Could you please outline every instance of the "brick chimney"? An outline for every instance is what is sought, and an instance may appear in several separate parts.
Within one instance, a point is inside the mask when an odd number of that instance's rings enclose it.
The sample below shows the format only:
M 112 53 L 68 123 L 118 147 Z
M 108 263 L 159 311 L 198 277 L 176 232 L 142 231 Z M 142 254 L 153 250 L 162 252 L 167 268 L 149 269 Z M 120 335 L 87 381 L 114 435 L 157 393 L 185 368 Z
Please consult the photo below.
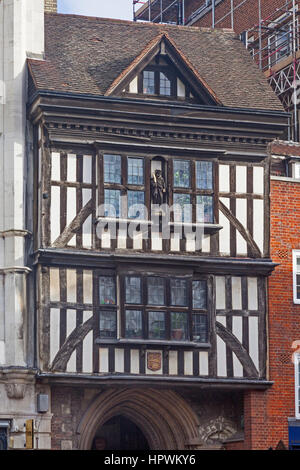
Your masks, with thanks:
M 57 12 L 57 0 L 45 0 L 45 12 Z

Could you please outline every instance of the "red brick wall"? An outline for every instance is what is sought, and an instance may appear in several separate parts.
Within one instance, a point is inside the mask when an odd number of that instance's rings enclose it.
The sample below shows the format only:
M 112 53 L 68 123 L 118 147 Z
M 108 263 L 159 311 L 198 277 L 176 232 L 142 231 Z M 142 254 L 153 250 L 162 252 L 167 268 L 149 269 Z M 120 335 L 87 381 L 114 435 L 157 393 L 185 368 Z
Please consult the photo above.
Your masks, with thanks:
M 257 25 L 259 21 L 258 4 L 258 0 L 247 0 L 243 5 L 234 11 L 234 29 L 238 34 Z M 215 9 L 215 22 L 222 18 L 227 14 L 229 15 L 222 21 L 215 26 L 221 28 L 231 28 L 231 0 L 223 0 Z M 262 19 L 266 18 L 276 10 L 276 8 L 282 7 L 285 3 L 285 0 L 265 0 L 261 2 L 262 4 L 262 10 L 261 15 Z M 211 12 L 210 12 L 192 25 L 194 26 L 205 26 L 211 27 L 212 23 L 212 17 Z M 194 7 L 188 6 L 188 16 L 191 10 L 195 10 L 203 4 L 203 0 L 194 0 L 190 3 Z M 241 3 L 241 0 L 234 0 L 234 7 Z

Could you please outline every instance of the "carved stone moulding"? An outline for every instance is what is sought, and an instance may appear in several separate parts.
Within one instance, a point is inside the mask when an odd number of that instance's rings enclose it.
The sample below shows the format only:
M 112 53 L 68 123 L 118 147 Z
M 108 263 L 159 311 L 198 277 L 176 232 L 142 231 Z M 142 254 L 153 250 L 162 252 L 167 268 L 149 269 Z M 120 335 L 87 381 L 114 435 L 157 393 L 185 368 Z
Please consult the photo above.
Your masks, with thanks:
M 4 385 L 8 398 L 13 399 L 23 399 L 25 395 L 26 389 L 28 385 L 33 385 L 35 382 L 36 371 L 32 369 L 28 369 L 19 367 L 21 368 L 4 368 L 0 369 L 0 383 L 4 384 Z

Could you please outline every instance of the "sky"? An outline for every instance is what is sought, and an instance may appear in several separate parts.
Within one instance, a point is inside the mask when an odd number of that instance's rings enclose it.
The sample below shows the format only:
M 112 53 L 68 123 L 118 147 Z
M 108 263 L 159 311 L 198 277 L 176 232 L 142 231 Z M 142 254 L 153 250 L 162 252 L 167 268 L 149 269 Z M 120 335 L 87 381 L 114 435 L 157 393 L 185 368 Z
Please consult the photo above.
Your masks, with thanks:
M 58 0 L 58 13 L 68 13 L 84 15 L 89 16 L 95 16 L 129 20 L 133 20 L 133 11 L 132 0 Z

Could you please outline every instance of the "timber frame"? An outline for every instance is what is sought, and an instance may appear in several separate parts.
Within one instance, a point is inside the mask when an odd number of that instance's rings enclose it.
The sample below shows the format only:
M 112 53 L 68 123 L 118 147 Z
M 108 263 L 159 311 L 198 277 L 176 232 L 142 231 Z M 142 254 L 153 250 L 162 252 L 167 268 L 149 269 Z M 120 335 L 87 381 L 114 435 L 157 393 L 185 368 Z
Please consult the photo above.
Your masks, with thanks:
M 121 382 L 174 383 L 213 387 L 219 386 L 251 388 L 268 386 L 266 334 L 267 296 L 266 279 L 276 266 L 269 257 L 269 188 L 270 160 L 266 148 L 272 140 L 286 131 L 288 124 L 287 116 L 283 112 L 226 108 L 221 106 L 206 106 L 169 100 L 145 99 L 138 97 L 93 96 L 39 91 L 31 94 L 28 106 L 28 116 L 34 128 L 34 143 L 35 169 L 40 165 L 40 181 L 36 169 L 34 211 L 37 221 L 34 236 L 34 249 L 31 254 L 37 275 L 40 335 L 38 339 L 38 363 L 41 370 L 40 379 L 78 383 L 92 383 L 96 375 L 100 383 Z M 136 250 L 132 242 L 120 250 L 116 242 L 105 248 L 96 237 L 98 195 L 101 184 L 101 155 L 105 152 L 124 155 L 138 155 L 147 159 L 159 155 L 170 160 L 174 157 L 190 159 L 199 158 L 215 162 L 214 185 L 214 224 L 203 231 L 210 240 L 210 249 L 190 252 L 182 242 L 179 251 L 171 253 L 169 244 L 164 244 L 161 251 L 151 249 L 149 243 Z M 127 340 L 121 336 L 114 340 L 100 339 L 96 296 L 98 291 L 96 272 L 114 273 L 117 280 L 124 269 L 153 270 L 157 273 L 172 271 L 179 273 L 189 271 L 197 276 L 207 276 L 211 279 L 209 325 L 209 340 L 205 344 Z M 77 175 L 82 173 L 82 156 L 91 156 L 92 176 L 89 183 L 66 181 L 66 160 L 69 154 L 77 155 Z M 51 244 L 51 190 L 54 186 L 61 189 L 60 233 Z M 67 224 L 66 219 L 66 195 L 69 187 L 76 196 L 77 215 Z M 158 376 L 147 371 L 146 356 L 153 351 L 161 355 L 161 370 Z M 258 203 L 264 207 L 264 223 L 262 242 L 256 236 L 254 210 Z M 84 370 L 84 343 L 91 331 L 92 337 L 92 361 L 90 375 Z M 90 215 L 92 219 L 92 239 L 90 248 L 84 247 L 81 227 Z M 224 230 L 219 218 L 221 214 L 228 222 L 230 239 L 227 252 L 220 250 L 220 238 Z M 60 156 L 61 181 L 51 181 L 51 156 L 53 152 Z M 51 317 L 53 311 L 59 322 L 59 336 L 57 350 L 53 353 Z M 51 297 L 50 276 L 56 276 L 60 283 L 60 294 L 54 301 Z M 246 185 L 244 192 L 238 190 L 236 167 L 244 167 Z M 225 166 L 229 176 L 228 189 L 220 188 L 219 166 Z M 92 280 L 92 293 L 89 302 L 84 301 L 86 286 L 83 280 L 83 275 L 89 275 Z M 263 193 L 254 193 L 254 175 L 263 172 Z M 68 278 L 71 274 L 75 280 L 76 290 L 69 301 Z M 236 307 L 232 302 L 236 281 L 239 285 L 240 306 Z M 251 356 L 254 342 L 249 336 L 257 330 L 258 351 Z M 246 207 L 245 222 L 240 221 L 237 206 Z M 80 195 L 82 190 L 90 191 L 90 197 L 84 205 Z M 225 351 L 226 363 L 222 365 L 218 353 L 218 347 Z M 71 311 L 75 312 L 73 332 L 68 326 Z M 238 253 L 240 239 L 245 245 L 244 254 Z M 119 303 L 116 307 L 119 319 L 123 308 Z M 217 305 L 223 295 L 224 284 L 224 305 Z M 257 292 L 257 301 L 247 297 Z M 75 245 L 68 244 L 75 235 Z M 73 356 L 73 370 L 69 367 Z M 236 333 L 238 324 L 241 336 Z

